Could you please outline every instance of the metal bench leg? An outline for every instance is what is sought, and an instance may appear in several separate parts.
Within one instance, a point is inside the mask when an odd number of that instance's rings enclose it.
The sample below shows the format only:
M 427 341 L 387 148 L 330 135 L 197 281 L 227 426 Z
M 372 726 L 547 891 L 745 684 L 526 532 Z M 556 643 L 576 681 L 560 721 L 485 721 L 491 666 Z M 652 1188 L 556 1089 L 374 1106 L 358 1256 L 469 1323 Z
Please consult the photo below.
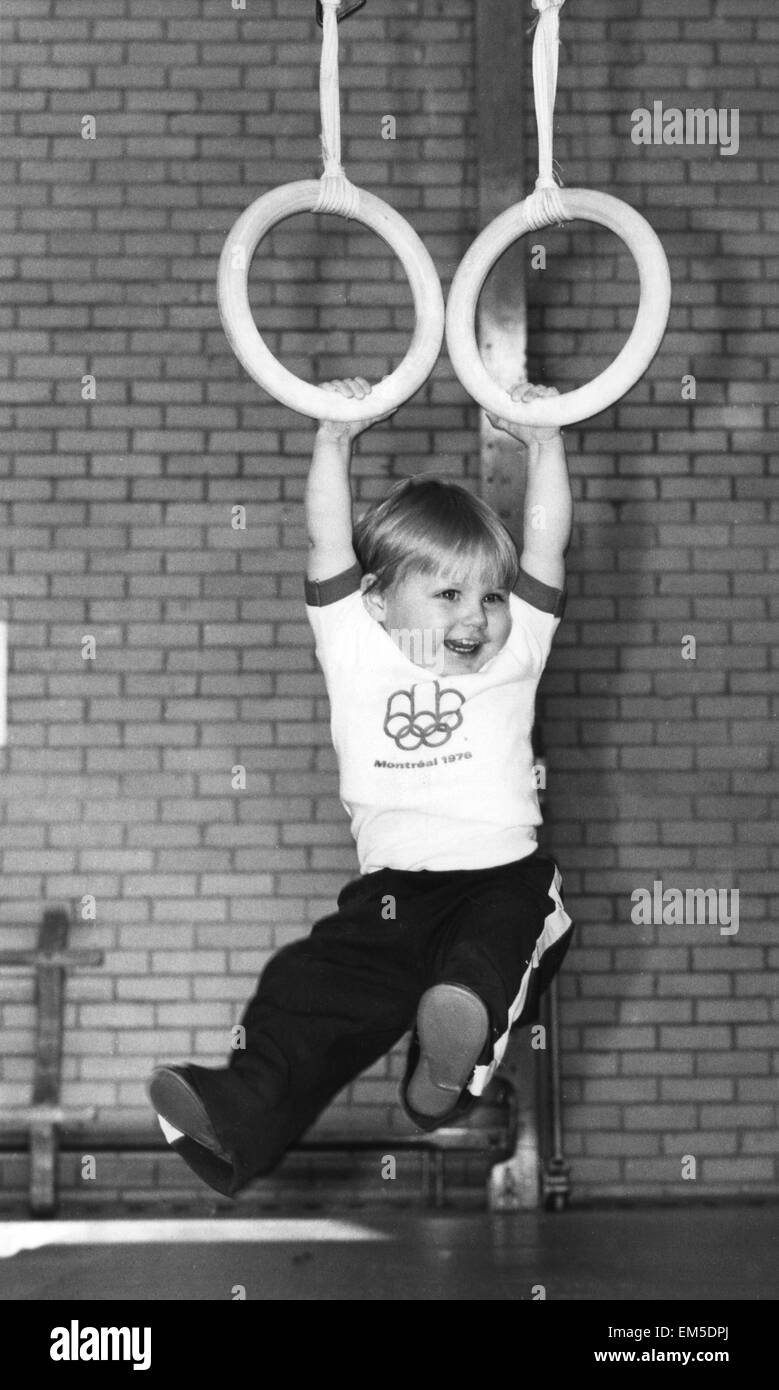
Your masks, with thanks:
M 439 1209 L 444 1207 L 445 1203 L 445 1157 L 443 1151 L 437 1149 L 434 1154 L 435 1207 Z
M 422 1195 L 425 1206 L 430 1207 L 433 1203 L 433 1190 L 431 1164 L 431 1154 L 429 1150 L 425 1149 L 421 1149 L 422 1181 Z

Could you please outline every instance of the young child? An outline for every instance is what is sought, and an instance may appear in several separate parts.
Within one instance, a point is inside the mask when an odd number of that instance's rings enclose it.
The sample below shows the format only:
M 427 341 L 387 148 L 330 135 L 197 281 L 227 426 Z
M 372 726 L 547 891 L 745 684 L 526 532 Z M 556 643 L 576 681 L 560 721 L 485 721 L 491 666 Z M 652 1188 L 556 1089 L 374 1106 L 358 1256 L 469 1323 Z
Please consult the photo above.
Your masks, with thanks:
M 537 1002 L 568 949 L 573 925 L 563 906 L 560 870 L 538 851 L 536 828 L 541 821 L 534 784 L 531 739 L 536 689 L 563 609 L 564 564 L 573 508 L 560 432 L 491 420 L 528 448 L 522 557 L 495 513 L 461 486 L 424 476 L 399 483 L 353 528 L 349 474 L 352 440 L 374 420 L 357 424 L 323 423 L 318 430 L 305 495 L 310 552 L 304 593 L 330 700 L 332 737 L 339 758 L 340 794 L 356 841 L 360 875 L 341 890 L 337 910 L 271 959 L 243 1016 L 245 1046 L 234 1050 L 227 1067 L 167 1066 L 155 1070 L 148 1091 L 166 1137 L 194 1171 L 219 1192 L 233 1196 L 258 1175 L 268 1173 L 339 1091 L 414 1028 L 399 1099 L 419 1129 L 432 1130 L 465 1111 L 483 1091 L 503 1057 L 511 1028 L 535 1017 Z M 371 387 L 361 378 L 327 384 L 342 395 L 366 398 Z M 512 395 L 525 401 L 556 392 L 525 384 Z

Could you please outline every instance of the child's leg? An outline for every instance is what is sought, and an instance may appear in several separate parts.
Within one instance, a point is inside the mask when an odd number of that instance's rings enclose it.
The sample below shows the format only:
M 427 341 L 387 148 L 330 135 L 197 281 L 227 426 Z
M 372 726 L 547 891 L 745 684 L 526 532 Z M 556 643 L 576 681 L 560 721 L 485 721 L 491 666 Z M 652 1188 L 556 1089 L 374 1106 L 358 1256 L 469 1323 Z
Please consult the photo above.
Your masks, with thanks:
M 423 983 L 410 951 L 408 935 L 399 923 L 382 918 L 382 874 L 376 872 L 347 885 L 339 897 L 339 911 L 316 925 L 309 937 L 280 950 L 269 963 L 243 1016 L 246 1048 L 234 1050 L 227 1068 L 186 1067 L 187 1078 L 201 1099 L 223 1157 L 190 1142 L 176 1144 L 182 1156 L 209 1184 L 232 1196 L 254 1177 L 272 1170 L 294 1139 L 309 1127 L 328 1103 L 349 1081 L 387 1052 L 410 1026 Z
M 573 925 L 563 906 L 560 872 L 552 860 L 537 853 L 524 860 L 485 871 L 474 871 L 453 875 L 459 889 L 459 900 L 454 899 L 446 925 L 436 933 L 433 945 L 433 984 L 420 1001 L 405 1087 L 406 1102 L 416 1119 L 441 1122 L 464 1106 L 456 1103 L 465 1084 L 470 1095 L 481 1095 L 503 1057 L 511 1028 L 535 1017 L 539 999 L 560 966 L 570 943 Z

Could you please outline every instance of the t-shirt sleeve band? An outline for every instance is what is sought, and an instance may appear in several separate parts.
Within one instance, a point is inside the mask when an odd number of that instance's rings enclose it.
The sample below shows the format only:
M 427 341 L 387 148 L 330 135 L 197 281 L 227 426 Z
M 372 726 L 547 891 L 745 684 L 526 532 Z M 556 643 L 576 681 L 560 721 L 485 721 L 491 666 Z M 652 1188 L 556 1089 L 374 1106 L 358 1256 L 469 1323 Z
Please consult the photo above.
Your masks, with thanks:
M 516 587 L 517 596 L 541 611 L 548 613 L 557 618 L 562 618 L 564 612 L 567 595 L 566 590 L 560 590 L 546 584 L 521 569 Z
M 362 570 L 358 562 L 348 569 L 328 579 L 321 581 L 304 580 L 305 603 L 313 607 L 320 607 L 334 603 L 359 589 L 362 575 Z

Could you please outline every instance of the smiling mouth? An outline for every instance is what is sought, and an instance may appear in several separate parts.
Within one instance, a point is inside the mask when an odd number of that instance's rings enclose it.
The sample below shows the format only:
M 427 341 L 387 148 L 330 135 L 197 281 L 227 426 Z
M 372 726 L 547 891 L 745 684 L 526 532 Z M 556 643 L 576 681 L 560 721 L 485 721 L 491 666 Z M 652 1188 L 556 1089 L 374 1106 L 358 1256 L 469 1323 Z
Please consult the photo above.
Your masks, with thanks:
M 464 656 L 471 656 L 480 650 L 483 645 L 481 641 L 456 641 L 452 639 L 444 640 L 444 646 L 449 650 L 456 654 Z

